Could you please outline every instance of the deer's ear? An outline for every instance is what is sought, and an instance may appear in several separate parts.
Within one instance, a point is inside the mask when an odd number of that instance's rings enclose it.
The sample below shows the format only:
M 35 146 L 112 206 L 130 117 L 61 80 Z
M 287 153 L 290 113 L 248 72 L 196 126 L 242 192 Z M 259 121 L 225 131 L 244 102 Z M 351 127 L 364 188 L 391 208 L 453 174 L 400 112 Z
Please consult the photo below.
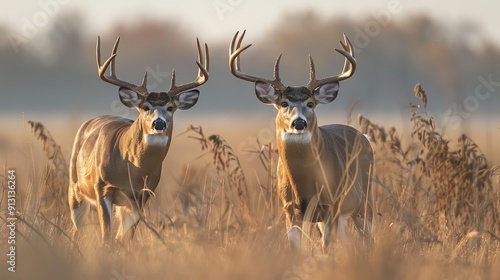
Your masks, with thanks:
M 279 94 L 277 94 L 274 88 L 274 87 L 267 83 L 259 81 L 258 80 L 255 84 L 255 89 L 256 95 L 259 100 L 265 104 L 275 104 L 279 98 Z
M 174 97 L 174 101 L 178 109 L 183 110 L 189 109 L 190 108 L 196 104 L 200 94 L 199 90 L 191 90 L 189 91 L 183 92 L 179 94 L 178 94 Z
M 136 108 L 142 103 L 143 99 L 139 94 L 132 90 L 124 87 L 120 87 L 119 90 L 119 94 L 121 102 L 126 106 L 130 108 Z
M 326 104 L 332 102 L 337 96 L 339 89 L 339 83 L 337 82 L 333 82 L 335 83 L 331 83 L 325 84 L 321 86 L 316 90 L 315 95 L 315 99 L 321 104 Z

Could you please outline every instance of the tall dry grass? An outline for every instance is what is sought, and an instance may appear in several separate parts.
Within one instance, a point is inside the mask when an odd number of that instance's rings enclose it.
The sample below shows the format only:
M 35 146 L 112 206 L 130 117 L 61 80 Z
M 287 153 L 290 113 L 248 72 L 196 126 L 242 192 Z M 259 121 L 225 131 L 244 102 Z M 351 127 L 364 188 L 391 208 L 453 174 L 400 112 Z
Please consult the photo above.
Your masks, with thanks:
M 409 231 L 411 238 L 419 238 L 433 242 L 454 244 L 468 237 L 477 241 L 481 239 L 485 242 L 498 241 L 498 235 L 500 231 L 499 216 L 500 205 L 498 185 L 494 185 L 494 173 L 499 166 L 491 166 L 486 157 L 472 139 L 463 133 L 454 144 L 437 131 L 434 120 L 427 113 L 427 96 L 419 84 L 415 88 L 415 96 L 420 99 L 421 104 L 410 104 L 412 115 L 410 121 L 412 129 L 410 142 L 405 145 L 395 128 L 385 129 L 371 122 L 362 116 L 357 117 L 362 132 L 369 135 L 377 157 L 375 182 L 378 186 L 379 197 L 389 197 L 391 206 L 384 212 L 392 213 L 388 209 L 393 208 L 404 210 L 406 215 L 400 216 L 400 210 L 397 210 L 402 228 Z M 380 170 L 390 170 L 393 172 L 380 172 Z M 378 207 L 385 207 L 380 202 Z
M 144 218 L 132 242 L 105 244 L 100 243 L 98 222 L 94 210 L 90 208 L 80 236 L 73 243 L 68 236 L 71 226 L 66 203 L 67 173 L 66 158 L 58 144 L 41 123 L 29 123 L 38 142 L 29 140 L 22 144 L 13 143 L 13 148 L 28 152 L 5 154 L 4 170 L 15 167 L 19 176 L 17 195 L 17 273 L 0 270 L 1 279 L 333 279 L 500 279 L 499 237 L 499 183 L 496 169 L 468 135 L 463 135 L 456 141 L 450 141 L 436 129 L 434 121 L 427 112 L 427 96 L 419 86 L 414 89 L 420 104 L 411 104 L 412 116 L 408 125 L 413 128 L 410 138 L 403 140 L 395 128 L 387 129 L 362 116 L 358 117 L 359 129 L 370 136 L 376 159 L 373 188 L 376 193 L 377 214 L 374 226 L 374 244 L 365 246 L 353 231 L 346 239 L 334 242 L 328 256 L 318 255 L 313 248 L 301 255 L 293 255 L 288 246 L 281 207 L 276 196 L 276 149 L 273 143 L 256 143 L 257 149 L 246 152 L 258 154 L 258 162 L 249 173 L 238 155 L 221 134 L 206 134 L 202 127 L 191 126 L 175 141 L 191 141 L 193 150 L 198 150 L 197 157 L 176 159 L 184 166 L 182 172 L 175 176 L 174 185 L 160 184 L 158 193 L 147 202 Z M 3 182 L 0 218 L 6 221 L 5 204 L 6 186 Z M 318 234 L 313 229 L 310 239 L 313 247 L 319 245 Z M 37 149 L 45 151 L 46 159 L 38 160 L 32 151 Z M 8 234 L 6 227 L 0 227 L 0 240 Z M 7 252 L 7 244 L 2 242 L 1 251 Z M 7 157 L 16 157 L 14 166 Z M 167 188 L 176 190 L 170 193 L 162 191 Z

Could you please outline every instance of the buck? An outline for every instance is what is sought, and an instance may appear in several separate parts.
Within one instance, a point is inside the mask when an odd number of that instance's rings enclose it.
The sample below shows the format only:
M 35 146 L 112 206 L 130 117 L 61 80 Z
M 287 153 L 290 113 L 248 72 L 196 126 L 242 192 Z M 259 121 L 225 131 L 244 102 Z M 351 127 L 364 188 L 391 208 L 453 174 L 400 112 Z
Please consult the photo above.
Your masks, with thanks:
M 372 210 L 373 200 L 370 188 L 370 177 L 373 155 L 369 141 L 357 130 L 349 126 L 337 124 L 318 126 L 317 118 L 314 110 L 318 104 L 327 104 L 335 99 L 339 90 L 339 82 L 352 76 L 356 68 L 353 48 L 348 38 L 344 35 L 345 43 L 341 42 L 343 50 L 335 49 L 345 57 L 344 67 L 341 74 L 320 80 L 316 79 L 313 59 L 309 55 L 310 67 L 310 78 L 307 86 L 285 86 L 281 81 L 279 73 L 281 54 L 277 58 L 274 68 L 274 80 L 244 74 L 240 67 L 240 54 L 252 45 L 241 46 L 245 32 L 238 38 L 238 31 L 231 41 L 229 52 L 229 69 L 235 77 L 255 83 L 255 92 L 260 102 L 273 105 L 278 111 L 275 123 L 278 153 L 279 157 L 277 166 L 278 192 L 286 217 L 286 224 L 288 236 L 292 249 L 296 250 L 300 249 L 302 226 L 304 220 L 316 223 L 321 233 L 321 242 L 324 252 L 330 242 L 332 230 L 337 229 L 337 234 L 344 234 L 344 223 L 347 216 L 352 216 L 355 227 L 365 237 L 371 238 Z
M 77 132 L 70 161 L 69 203 L 73 225 L 72 232 L 73 239 L 78 229 L 86 201 L 96 206 L 103 240 L 108 240 L 110 236 L 113 207 L 119 223 L 116 238 L 121 241 L 126 232 L 132 227 L 132 238 L 136 226 L 140 219 L 140 211 L 151 192 L 156 189 L 161 175 L 162 163 L 169 149 L 173 126 L 173 114 L 177 109 L 186 110 L 196 104 L 200 92 L 194 88 L 202 85 L 208 80 L 209 58 L 209 47 L 205 44 L 205 59 L 197 39 L 198 57 L 198 75 L 194 81 L 186 84 L 175 85 L 175 71 L 172 72 L 171 83 L 168 92 L 149 92 L 147 88 L 147 70 L 140 86 L 117 79 L 115 72 L 115 62 L 120 38 L 118 38 L 112 50 L 111 56 L 101 65 L 100 50 L 100 38 L 97 37 L 96 55 L 98 74 L 103 81 L 118 86 L 120 100 L 125 106 L 138 109 L 139 116 L 134 120 L 113 116 L 99 116 L 84 123 Z M 105 74 L 110 65 L 110 75 Z

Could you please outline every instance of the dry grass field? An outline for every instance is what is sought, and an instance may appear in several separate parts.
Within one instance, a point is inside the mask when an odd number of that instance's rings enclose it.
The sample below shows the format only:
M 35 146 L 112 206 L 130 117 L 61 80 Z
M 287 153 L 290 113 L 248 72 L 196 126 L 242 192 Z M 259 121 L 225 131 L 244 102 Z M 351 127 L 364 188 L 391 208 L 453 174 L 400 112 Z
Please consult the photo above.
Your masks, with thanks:
M 411 111 L 412 117 L 403 124 L 412 133 L 404 138 L 401 131 L 373 123 L 368 118 L 361 116 L 351 124 L 370 136 L 376 162 L 373 181 L 376 203 L 373 244 L 367 245 L 351 230 L 345 239 L 334 242 L 326 256 L 321 254 L 318 231 L 312 229 L 304 239 L 304 254 L 292 254 L 287 242 L 283 215 L 275 193 L 275 166 L 277 158 L 273 142 L 258 142 L 270 129 L 268 124 L 253 123 L 254 128 L 241 132 L 236 124 L 204 124 L 200 127 L 176 122 L 173 143 L 164 164 L 164 172 L 154 197 L 148 200 L 134 239 L 123 243 L 101 244 L 96 209 L 89 209 L 82 232 L 74 242 L 69 238 L 71 225 L 67 203 L 67 166 L 71 145 L 79 123 L 48 127 L 34 123 L 33 127 L 25 120 L 17 121 L 25 126 L 8 136 L 1 135 L 2 186 L 0 216 L 3 225 L 0 229 L 2 264 L 0 279 L 103 279 L 107 280 L 174 279 L 433 279 L 500 279 L 500 184 L 496 165 L 500 164 L 493 151 L 481 150 L 472 136 L 463 135 L 456 137 L 441 134 L 427 113 L 425 95 L 417 91 Z M 14 174 L 10 179 L 15 179 L 15 233 L 11 239 L 9 204 L 9 177 Z M 11 245 L 15 246 L 15 273 L 8 271 Z M 247 131 L 255 131 L 256 138 L 247 137 Z

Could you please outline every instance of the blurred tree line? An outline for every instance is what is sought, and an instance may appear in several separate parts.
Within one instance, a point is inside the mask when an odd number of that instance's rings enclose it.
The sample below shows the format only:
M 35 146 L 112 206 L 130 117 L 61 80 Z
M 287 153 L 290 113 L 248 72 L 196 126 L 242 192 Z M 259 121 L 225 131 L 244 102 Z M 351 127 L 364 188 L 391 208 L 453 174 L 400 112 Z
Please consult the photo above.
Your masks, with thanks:
M 464 23 L 459 26 L 449 26 L 425 15 L 416 15 L 400 20 L 379 21 L 371 15 L 361 19 L 343 18 L 322 19 L 312 11 L 283 14 L 280 22 L 268 30 L 257 30 L 249 26 L 244 44 L 252 43 L 253 47 L 242 53 L 242 64 L 244 71 L 257 75 L 271 77 L 273 64 L 278 54 L 283 53 L 281 72 L 285 84 L 298 85 L 308 83 L 308 53 L 315 58 L 318 78 L 334 75 L 342 71 L 343 57 L 335 51 L 344 31 L 355 44 L 358 69 L 354 77 L 342 83 L 337 105 L 322 110 L 346 113 L 353 102 L 360 100 L 358 107 L 364 114 L 398 112 L 408 105 L 414 84 L 421 82 L 428 93 L 430 100 L 430 110 L 443 114 L 450 108 L 472 112 L 481 115 L 498 114 L 499 97 L 496 86 L 490 86 L 491 94 L 482 99 L 470 100 L 482 80 L 500 81 L 500 54 L 497 46 L 480 36 L 481 32 L 474 24 Z M 117 58 L 117 71 L 120 78 L 139 83 L 145 69 L 150 72 L 150 90 L 164 90 L 168 88 L 171 70 L 175 67 L 180 82 L 191 81 L 196 75 L 196 57 L 195 38 L 200 35 L 183 29 L 174 21 L 145 21 L 135 26 L 117 25 L 106 34 L 86 34 L 82 18 L 77 12 L 56 17 L 49 26 L 19 46 L 19 52 L 15 52 L 9 39 L 10 30 L 0 26 L 0 67 L 1 95 L 0 112 L 37 112 L 87 114 L 113 114 L 113 103 L 118 97 L 117 90 L 97 79 L 95 64 L 95 41 L 97 35 L 101 35 L 101 50 L 103 58 L 107 58 L 117 36 L 122 37 Z M 233 34 L 227 34 L 227 41 L 217 41 L 200 37 L 200 42 L 207 42 L 211 51 L 210 81 L 203 87 L 199 105 L 191 114 L 205 114 L 209 112 L 251 114 L 262 109 L 253 92 L 253 85 L 232 77 L 227 68 L 227 49 Z M 262 39 L 252 41 L 252 36 L 263 33 Z

